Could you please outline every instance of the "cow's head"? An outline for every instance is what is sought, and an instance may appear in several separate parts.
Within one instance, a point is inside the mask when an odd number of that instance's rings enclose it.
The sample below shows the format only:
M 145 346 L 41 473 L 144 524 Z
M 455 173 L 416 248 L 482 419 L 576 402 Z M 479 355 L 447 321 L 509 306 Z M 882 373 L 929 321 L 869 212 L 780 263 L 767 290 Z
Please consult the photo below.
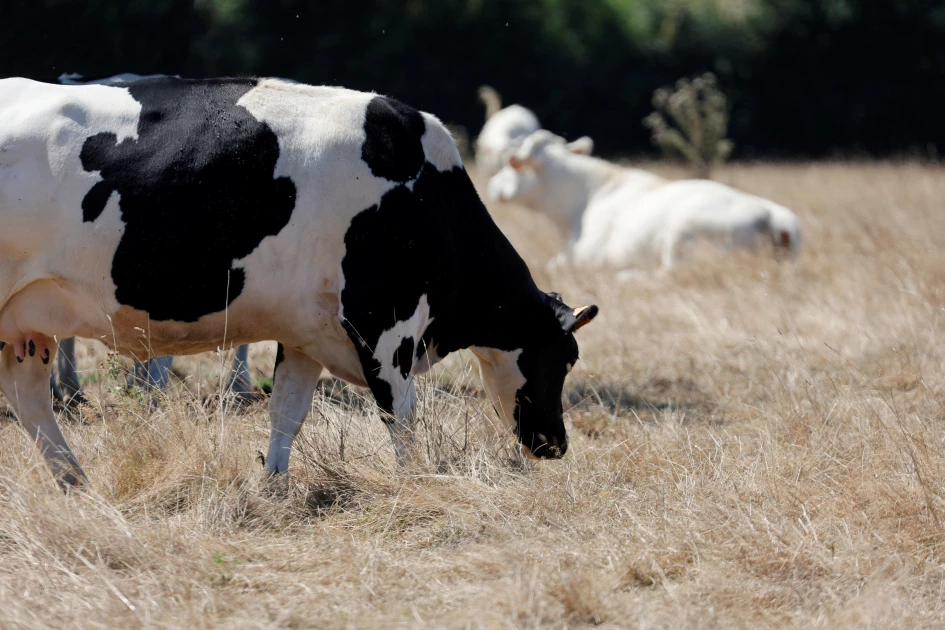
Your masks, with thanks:
M 504 351 L 481 348 L 474 349 L 480 360 L 481 373 L 484 386 L 499 416 L 516 434 L 530 456 L 545 458 L 561 458 L 568 448 L 568 439 L 563 420 L 562 395 L 565 378 L 578 360 L 578 346 L 574 336 L 575 331 L 591 321 L 598 314 L 598 307 L 594 305 L 572 308 L 563 303 L 558 294 L 549 293 L 544 295 L 544 314 L 529 323 L 527 330 L 519 331 L 521 347 L 512 351 Z
M 492 201 L 512 201 L 533 207 L 544 205 L 544 201 L 539 197 L 545 192 L 541 184 L 541 177 L 545 175 L 554 176 L 554 168 L 559 165 L 561 157 L 569 154 L 588 155 L 592 152 L 594 144 L 590 137 L 585 136 L 570 142 L 546 130 L 538 130 L 526 137 L 508 156 L 502 169 L 489 180 L 487 192 L 488 196 Z

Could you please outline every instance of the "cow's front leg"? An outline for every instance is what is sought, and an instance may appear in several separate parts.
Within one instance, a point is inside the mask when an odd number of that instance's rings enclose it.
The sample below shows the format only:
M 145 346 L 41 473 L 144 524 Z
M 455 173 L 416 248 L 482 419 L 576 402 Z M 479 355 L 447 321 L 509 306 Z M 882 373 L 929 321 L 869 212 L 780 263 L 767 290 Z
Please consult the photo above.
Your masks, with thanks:
M 384 413 L 383 418 L 388 427 L 398 461 L 403 464 L 411 459 L 412 447 L 415 441 L 415 430 L 417 396 L 414 375 L 417 362 L 418 349 L 422 343 L 424 333 L 432 320 L 426 294 L 420 297 L 412 314 L 405 319 L 398 319 L 396 311 L 392 325 L 388 328 L 381 327 L 377 317 L 360 320 L 345 319 L 344 325 L 358 352 L 363 375 L 378 405 Z M 368 300 L 360 305 L 361 314 L 381 313 L 390 312 L 387 308 L 374 305 Z M 365 339 L 371 339 L 380 327 L 375 344 L 368 344 Z M 351 300 L 352 312 L 358 312 L 357 301 Z
M 384 418 L 390 435 L 398 463 L 405 464 L 412 460 L 412 449 L 415 444 L 416 414 L 417 396 L 413 377 L 409 376 L 409 380 L 405 380 L 402 387 L 398 387 L 393 398 L 393 411 Z
M 50 387 L 49 387 L 52 364 L 56 350 L 43 335 L 27 334 L 23 338 L 4 344 L 0 343 L 0 389 L 11 405 L 24 428 L 37 445 L 60 485 L 64 487 L 75 486 L 88 482 L 85 474 L 61 432 L 53 413 Z
M 382 363 L 380 369 L 365 369 L 366 380 L 382 412 L 382 417 L 389 431 L 398 463 L 405 464 L 412 460 L 412 448 L 415 443 L 416 412 L 417 396 L 413 371 L 413 340 L 409 338 L 399 343 L 397 352 L 389 353 L 383 339 L 374 353 L 375 360 Z
M 273 374 L 274 384 L 269 406 L 271 419 L 271 430 L 269 448 L 265 465 L 268 473 L 283 473 L 287 471 L 292 442 L 302 426 L 309 411 L 317 381 L 323 369 L 322 365 L 297 350 L 279 344 L 275 369 Z
M 235 355 L 231 374 L 229 378 L 227 390 L 233 393 L 238 399 L 245 400 L 250 400 L 254 397 L 254 392 L 252 380 L 249 370 L 248 365 L 249 358 L 248 354 L 249 346 L 245 344 L 238 347 Z

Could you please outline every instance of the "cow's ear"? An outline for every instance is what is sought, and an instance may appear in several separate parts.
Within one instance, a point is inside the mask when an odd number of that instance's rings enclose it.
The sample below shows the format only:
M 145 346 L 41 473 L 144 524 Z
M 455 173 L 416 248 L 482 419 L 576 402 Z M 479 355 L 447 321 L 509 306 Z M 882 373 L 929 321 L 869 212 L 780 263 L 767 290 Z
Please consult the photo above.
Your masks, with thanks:
M 565 332 L 572 333 L 590 322 L 599 313 L 599 308 L 595 305 L 587 305 L 576 308 L 571 308 L 562 301 L 560 295 L 556 293 L 545 293 L 549 304 L 554 311 L 562 328 Z
M 599 309 L 597 305 L 586 305 L 574 309 L 573 312 L 574 322 L 570 330 L 570 333 L 576 331 L 590 322 L 597 316 Z
M 508 160 L 508 164 L 515 170 L 520 170 L 526 167 L 532 166 L 533 167 L 535 163 L 535 160 L 527 158 L 523 158 L 516 155 L 511 155 Z
M 589 155 L 592 153 L 594 146 L 594 141 L 588 136 L 584 136 L 566 144 L 566 148 L 572 153 L 582 155 Z

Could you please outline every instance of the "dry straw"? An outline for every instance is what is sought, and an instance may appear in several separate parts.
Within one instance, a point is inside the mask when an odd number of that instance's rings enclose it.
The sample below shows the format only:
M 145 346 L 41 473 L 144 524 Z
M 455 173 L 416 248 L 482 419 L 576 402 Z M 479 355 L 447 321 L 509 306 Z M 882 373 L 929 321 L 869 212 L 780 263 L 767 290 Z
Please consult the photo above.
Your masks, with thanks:
M 179 375 L 154 410 L 146 399 L 126 396 L 100 345 L 84 344 L 79 349 L 90 398 L 79 423 L 64 418 L 65 430 L 94 482 L 91 493 L 62 497 L 14 420 L 0 422 L 0 628 L 126 627 L 469 627 L 822 628 L 941 627 L 945 621 L 943 578 L 945 344 L 939 329 L 945 304 L 945 172 L 916 164 L 723 166 L 720 179 L 796 209 L 804 225 L 806 249 L 796 264 L 777 265 L 761 252 L 720 260 L 704 250 L 671 276 L 617 284 L 610 273 L 537 274 L 541 284 L 577 304 L 591 297 L 602 307 L 599 319 L 580 332 L 582 358 L 566 389 L 572 444 L 565 461 L 535 464 L 521 460 L 510 440 L 493 432 L 494 416 L 479 392 L 476 367 L 467 355 L 454 356 L 422 383 L 416 462 L 398 468 L 371 399 L 338 381 L 323 381 L 293 455 L 290 481 L 276 488 L 265 483 L 256 452 L 265 449 L 269 423 L 263 403 L 239 410 L 220 391 L 228 357 L 206 356 L 178 361 Z M 554 229 L 521 208 L 494 208 L 500 223 L 536 270 L 554 254 Z M 252 360 L 262 375 L 270 370 L 273 349 L 256 346 Z

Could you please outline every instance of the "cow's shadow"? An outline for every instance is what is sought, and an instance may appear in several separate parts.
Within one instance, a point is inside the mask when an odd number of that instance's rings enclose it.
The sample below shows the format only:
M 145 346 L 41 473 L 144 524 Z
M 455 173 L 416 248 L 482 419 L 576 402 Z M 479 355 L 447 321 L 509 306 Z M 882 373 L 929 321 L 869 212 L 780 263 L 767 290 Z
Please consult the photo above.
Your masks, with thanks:
M 628 382 L 595 378 L 570 381 L 564 389 L 565 408 L 574 411 L 603 410 L 612 415 L 657 416 L 664 412 L 680 411 L 692 418 L 715 414 L 718 407 L 702 392 L 694 381 L 687 379 L 650 378 L 639 382 Z M 315 395 L 330 403 L 359 410 L 371 408 L 376 404 L 369 391 L 351 385 L 340 379 L 330 377 L 319 380 Z M 476 398 L 486 396 L 481 388 L 467 383 L 450 383 L 436 387 L 447 395 Z
M 369 390 L 352 385 L 336 377 L 331 376 L 320 379 L 315 391 L 316 398 L 320 397 L 326 401 L 346 407 L 358 409 L 372 409 L 376 404 L 372 395 Z M 485 396 L 480 388 L 467 383 L 450 382 L 443 384 L 437 384 L 433 390 L 434 395 L 469 397 Z
M 371 409 L 375 403 L 372 395 L 369 390 L 352 385 L 341 379 L 331 376 L 320 378 L 315 390 L 315 400 L 322 400 L 346 409 L 361 410 Z
M 631 415 L 639 419 L 642 415 L 655 420 L 665 412 L 681 412 L 692 418 L 713 415 L 717 408 L 691 379 L 670 380 L 663 378 L 647 379 L 641 382 L 619 382 L 602 379 L 589 378 L 575 381 L 565 388 L 564 396 L 572 412 L 602 410 L 614 416 Z
M 344 474 L 337 471 L 325 468 L 320 476 L 304 486 L 304 501 L 306 509 L 310 516 L 318 518 L 327 516 L 336 511 L 347 511 L 358 508 L 360 501 L 360 492 L 356 481 Z

